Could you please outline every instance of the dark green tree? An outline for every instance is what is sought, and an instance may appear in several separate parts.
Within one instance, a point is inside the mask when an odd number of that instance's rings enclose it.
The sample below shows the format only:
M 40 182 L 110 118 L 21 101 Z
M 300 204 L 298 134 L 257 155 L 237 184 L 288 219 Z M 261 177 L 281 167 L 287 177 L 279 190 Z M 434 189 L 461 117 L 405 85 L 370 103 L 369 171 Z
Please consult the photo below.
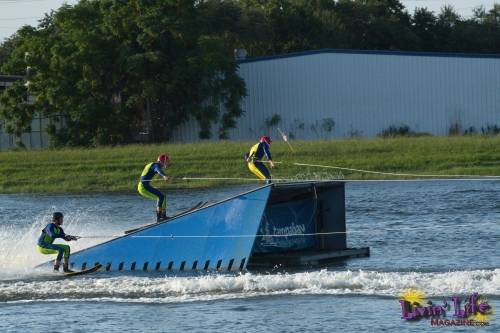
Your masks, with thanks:
M 437 18 L 433 13 L 425 8 L 419 8 L 415 10 L 412 20 L 412 29 L 417 37 L 417 41 L 415 49 L 419 51 L 434 51 L 438 45 L 436 41 L 436 34 L 435 34 Z
M 127 142 L 134 140 L 138 128 L 146 128 L 151 141 L 157 142 L 167 140 L 176 128 L 191 117 L 198 119 L 202 129 L 201 137 L 210 137 L 211 124 L 219 123 L 219 137 L 227 137 L 227 130 L 235 125 L 235 120 L 242 112 L 239 101 L 245 94 L 244 82 L 236 75 L 237 66 L 234 60 L 229 37 L 223 32 L 233 30 L 231 21 L 219 27 L 215 26 L 215 17 L 205 17 L 206 12 L 201 8 L 203 4 L 196 1 L 153 1 L 83 0 L 74 6 L 66 5 L 46 16 L 39 26 L 14 49 L 2 68 L 5 72 L 14 73 L 27 66 L 31 68 L 29 93 L 35 96 L 35 108 L 47 115 L 64 117 L 63 129 L 49 128 L 56 145 L 91 145 Z M 19 54 L 30 54 L 26 59 Z
M 20 147 L 24 146 L 21 140 L 21 136 L 23 132 L 28 132 L 31 130 L 30 125 L 35 112 L 34 106 L 29 99 L 26 87 L 23 81 L 20 80 L 15 82 L 4 90 L 0 95 L 0 116 L 4 121 L 5 128 L 8 133 L 13 134 L 16 138 L 16 145 Z
M 235 49 L 245 48 L 250 57 L 326 48 L 500 53 L 500 5 L 488 10 L 478 7 L 471 18 L 461 18 L 451 6 L 445 6 L 437 15 L 423 8 L 410 15 L 400 0 L 103 0 L 82 0 L 73 6 L 65 5 L 49 14 L 35 27 L 25 26 L 0 46 L 0 72 L 7 74 L 22 75 L 30 85 L 24 86 L 20 83 L 5 93 L 1 116 L 10 124 L 9 129 L 18 133 L 29 126 L 32 109 L 49 116 L 64 119 L 63 128 L 50 127 L 50 131 L 55 145 L 88 145 L 121 143 L 139 140 L 138 133 L 147 133 L 148 140 L 156 142 L 168 140 L 179 126 L 190 119 L 196 119 L 200 126 L 200 138 L 209 138 L 216 134 L 220 138 L 227 138 L 229 129 L 235 127 L 237 118 L 243 114 L 240 103 L 246 92 L 244 83 L 237 74 L 238 65 L 234 58 Z M 25 106 L 25 94 L 33 95 L 33 106 Z

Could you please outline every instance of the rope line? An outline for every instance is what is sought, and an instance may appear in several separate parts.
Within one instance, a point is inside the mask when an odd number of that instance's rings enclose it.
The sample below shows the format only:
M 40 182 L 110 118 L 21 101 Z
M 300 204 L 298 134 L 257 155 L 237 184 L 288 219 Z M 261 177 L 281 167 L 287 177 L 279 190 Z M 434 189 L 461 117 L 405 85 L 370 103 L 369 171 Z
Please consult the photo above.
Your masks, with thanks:
M 486 177 L 496 177 L 494 178 L 445 178 L 423 179 L 355 179 L 351 180 L 343 179 L 306 179 L 288 178 L 290 179 L 282 178 L 273 178 L 272 180 L 277 182 L 284 181 L 282 182 L 288 181 L 317 182 L 337 181 L 348 182 L 417 182 L 440 181 L 500 181 L 500 176 L 483 176 Z M 262 180 L 255 178 L 233 177 L 183 177 L 182 180 L 238 180 L 252 182 L 261 182 Z
M 241 180 L 255 182 L 257 182 L 264 181 L 256 178 L 240 177 L 183 177 L 182 180 Z M 273 181 L 287 181 L 298 180 L 296 179 L 283 179 L 285 178 L 279 179 L 274 179 L 273 177 Z M 315 181 L 324 181 L 322 180 L 313 180 Z M 307 180 L 302 180 L 305 181 L 309 181 Z M 313 181 L 312 180 L 308 180 L 311 181 Z
M 288 145 L 289 147 L 293 154 L 294 152 L 295 154 L 295 151 L 292 146 L 290 142 L 289 143 L 288 138 L 286 134 L 278 127 L 277 129 L 281 136 L 284 142 L 285 141 Z
M 342 167 L 334 166 L 319 165 L 315 164 L 297 163 L 294 162 L 293 165 L 302 166 L 306 166 L 324 168 L 336 169 L 343 170 L 360 172 L 367 173 L 375 174 L 390 175 L 397 176 L 420 177 L 466 177 L 489 178 L 500 178 L 500 176 L 492 176 L 470 175 L 446 175 L 424 174 L 398 173 L 386 172 L 374 171 L 370 170 L 358 169 Z
M 475 227 L 490 225 L 492 223 L 480 223 L 472 225 L 468 224 L 444 226 L 430 226 L 410 227 L 388 228 L 377 230 L 362 230 L 330 232 L 304 233 L 300 233 L 280 234 L 276 235 L 272 234 L 258 234 L 250 235 L 252 234 L 232 235 L 175 235 L 171 234 L 169 235 L 131 235 L 130 238 L 243 238 L 266 237 L 300 237 L 321 236 L 341 234 L 368 233 L 375 233 L 394 232 L 406 230 L 415 230 L 438 229 L 448 228 Z M 125 235 L 104 235 L 100 236 L 83 236 L 80 238 L 111 238 L 122 237 Z
M 293 162 L 292 165 L 332 169 L 365 173 L 384 175 L 410 177 L 421 177 L 425 179 L 415 179 L 418 181 L 429 181 L 424 177 L 434 178 L 433 180 L 443 181 L 446 180 L 472 180 L 476 181 L 489 180 L 500 180 L 500 176 L 493 175 L 493 176 L 470 175 L 462 174 L 451 175 L 441 174 L 419 174 L 407 173 L 385 172 L 361 169 L 343 167 L 302 163 Z M 254 181 L 261 181 L 255 178 L 233 177 L 182 177 L 182 180 L 231 180 Z M 342 180 L 347 182 L 374 181 L 413 181 L 415 180 L 399 179 L 367 180 L 355 180 L 333 179 L 328 180 Z M 285 178 L 273 179 L 275 181 L 321 181 L 318 179 L 307 179 Z M 274 162 L 276 164 L 287 162 Z
M 496 175 L 479 175 L 457 174 L 453 175 L 443 174 L 419 174 L 409 173 L 387 172 L 369 170 L 327 165 L 311 164 L 306 163 L 290 162 L 275 161 L 274 164 L 286 164 L 304 167 L 311 167 L 349 171 L 364 173 L 390 176 L 409 177 L 416 177 L 425 178 L 423 180 L 427 180 L 426 178 L 434 178 L 431 180 L 436 180 L 440 181 L 445 180 L 473 180 L 477 181 L 482 180 L 500 180 L 500 176 Z M 259 179 L 243 177 L 191 177 L 185 176 L 179 179 L 186 180 L 231 180 L 256 182 L 260 181 Z M 393 179 L 371 180 L 347 180 L 337 178 L 329 179 L 308 179 L 286 178 L 275 178 L 274 181 L 306 181 L 337 180 L 341 180 L 350 182 L 357 181 L 413 181 L 406 179 Z M 163 181 L 163 179 L 153 179 L 145 181 Z M 263 163 L 269 163 L 269 161 L 259 161 Z

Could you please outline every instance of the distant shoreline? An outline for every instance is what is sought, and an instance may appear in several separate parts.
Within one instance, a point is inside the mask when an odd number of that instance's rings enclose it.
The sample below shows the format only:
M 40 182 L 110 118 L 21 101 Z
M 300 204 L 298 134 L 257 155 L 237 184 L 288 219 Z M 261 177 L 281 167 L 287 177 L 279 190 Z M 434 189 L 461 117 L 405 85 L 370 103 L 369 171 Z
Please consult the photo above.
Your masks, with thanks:
M 166 173 L 174 177 L 172 182 L 155 181 L 153 185 L 163 190 L 174 189 L 207 188 L 233 184 L 259 184 L 255 177 L 249 172 L 242 156 L 255 142 L 224 141 L 181 144 L 135 145 L 93 148 L 71 148 L 56 150 L 44 150 L 0 151 L 0 193 L 135 193 L 138 180 L 144 166 L 155 159 L 159 153 L 165 152 L 171 156 L 172 164 Z M 384 139 L 351 139 L 320 141 L 292 141 L 293 153 L 286 143 L 276 137 L 271 146 L 274 161 L 282 161 L 272 173 L 275 179 L 330 179 L 343 175 L 346 180 L 363 179 L 414 179 L 418 177 L 400 176 L 294 165 L 293 162 L 392 173 L 454 175 L 500 176 L 500 136 L 462 136 L 458 137 L 403 137 Z M 243 178 L 239 180 L 182 180 L 183 177 L 204 178 Z

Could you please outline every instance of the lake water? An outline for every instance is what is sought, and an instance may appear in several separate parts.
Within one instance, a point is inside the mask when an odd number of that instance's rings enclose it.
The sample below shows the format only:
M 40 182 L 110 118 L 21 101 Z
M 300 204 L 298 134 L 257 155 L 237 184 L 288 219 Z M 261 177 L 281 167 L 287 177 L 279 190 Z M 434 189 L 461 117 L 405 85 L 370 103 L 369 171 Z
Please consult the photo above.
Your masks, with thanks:
M 186 330 L 208 332 L 240 331 L 245 332 L 283 332 L 308 331 L 331 332 L 381 332 L 434 332 L 439 330 L 458 332 L 500 332 L 500 190 L 500 181 L 426 181 L 422 182 L 367 182 L 346 184 L 348 247 L 371 247 L 371 257 L 352 259 L 327 267 L 305 270 L 277 270 L 232 274 L 216 274 L 104 273 L 68 279 L 35 272 L 32 267 L 51 258 L 36 253 L 36 241 L 41 229 L 48 223 L 52 212 L 58 210 L 65 212 L 64 228 L 67 233 L 97 238 L 86 238 L 70 243 L 73 251 L 104 241 L 130 228 L 153 220 L 154 203 L 133 194 L 45 195 L 0 195 L 0 332 L 177 332 Z M 478 293 L 482 301 L 486 300 L 494 311 L 487 318 L 488 327 L 433 327 L 429 318 L 410 321 L 402 319 L 401 295 L 410 288 L 423 292 L 424 299 L 439 305 L 457 295 L 462 301 L 462 308 L 469 294 Z M 167 194 L 168 210 L 172 212 L 194 204 L 200 200 L 217 201 L 249 189 L 253 186 L 236 186 L 213 190 L 174 191 Z M 443 319 L 454 319 L 452 306 Z

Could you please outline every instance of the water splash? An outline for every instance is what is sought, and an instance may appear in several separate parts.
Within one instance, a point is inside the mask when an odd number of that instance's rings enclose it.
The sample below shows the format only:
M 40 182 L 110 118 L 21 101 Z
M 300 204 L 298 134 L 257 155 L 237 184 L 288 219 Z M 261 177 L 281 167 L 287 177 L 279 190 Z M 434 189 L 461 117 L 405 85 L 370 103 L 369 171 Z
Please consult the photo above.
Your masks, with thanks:
M 44 255 L 39 253 L 36 248 L 37 242 L 42 230 L 50 221 L 53 212 L 58 210 L 65 211 L 59 207 L 53 206 L 41 212 L 31 219 L 26 217 L 13 220 L 12 223 L 4 223 L 0 225 L 0 240 L 3 249 L 0 253 L 0 279 L 37 275 L 41 273 L 33 268 L 39 264 L 54 259 L 56 255 Z M 101 225 L 99 232 L 106 229 L 106 218 L 97 216 L 84 210 L 75 210 L 70 214 L 66 214 L 64 221 L 63 228 L 67 234 L 78 235 L 95 234 L 96 225 Z M 105 239 L 82 239 L 75 242 L 70 242 L 71 251 L 74 252 L 107 240 Z M 58 238 L 54 243 L 67 243 Z
M 424 291 L 428 297 L 445 296 L 456 294 L 466 294 L 472 291 L 495 297 L 500 296 L 500 269 L 484 270 L 430 273 L 408 272 L 345 271 L 340 272 L 324 270 L 309 272 L 274 274 L 260 274 L 248 273 L 235 275 L 219 274 L 188 276 L 179 275 L 173 276 L 141 276 L 109 274 L 91 277 L 52 280 L 0 281 L 0 302 L 24 302 L 50 300 L 109 300 L 119 302 L 164 303 L 224 299 L 243 298 L 272 295 L 290 294 L 305 295 L 311 294 L 356 295 L 367 295 L 399 297 L 403 291 L 409 288 L 417 288 Z
M 342 172 L 340 171 L 329 172 L 327 171 L 314 172 L 308 171 L 309 172 L 305 172 L 299 173 L 289 179 L 286 180 L 288 181 L 293 180 L 297 181 L 306 180 L 344 180 L 345 178 Z

